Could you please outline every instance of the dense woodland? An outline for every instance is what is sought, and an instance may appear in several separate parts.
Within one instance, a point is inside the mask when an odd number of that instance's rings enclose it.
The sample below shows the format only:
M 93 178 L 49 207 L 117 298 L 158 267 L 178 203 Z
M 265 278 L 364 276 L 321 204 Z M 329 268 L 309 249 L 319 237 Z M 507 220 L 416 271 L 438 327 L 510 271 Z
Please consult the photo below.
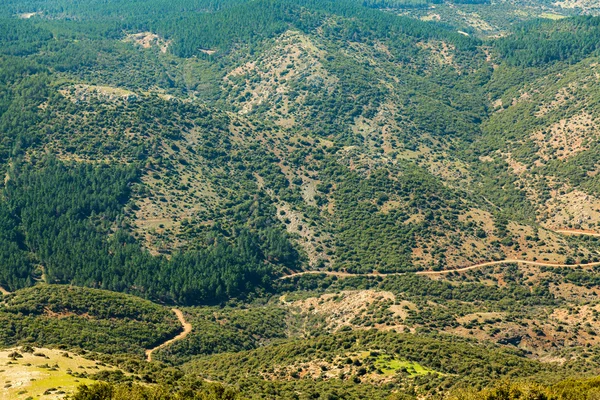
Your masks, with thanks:
M 3 270 L 6 287 L 13 289 L 32 284 L 32 277 L 37 276 L 50 283 L 70 283 L 119 291 L 127 291 L 154 298 L 187 303 L 216 301 L 252 291 L 254 286 L 267 286 L 270 272 L 262 261 L 266 257 L 260 246 L 259 236 L 246 230 L 239 232 L 234 245 L 215 237 L 215 243 L 210 249 L 174 255 L 170 260 L 152 256 L 139 247 L 119 223 L 118 216 L 128 196 L 128 185 L 137 177 L 134 169 L 116 169 L 107 165 L 97 167 L 86 165 L 68 168 L 54 159 L 40 161 L 44 165 L 37 168 L 17 165 L 9 172 L 10 179 L 6 187 L 5 200 L 7 246 L 3 247 L 5 259 L 18 258 L 13 268 Z M 267 230 L 266 254 L 280 254 L 286 248 L 281 249 L 278 237 Z M 10 228 L 14 229 L 19 220 L 22 235 L 10 237 Z M 20 249 L 29 250 L 30 254 Z
M 116 367 L 117 372 L 85 375 L 100 382 L 81 387 L 73 399 L 118 399 L 357 398 L 555 399 L 596 398 L 600 365 L 597 295 L 600 291 L 599 268 L 573 266 L 600 261 L 599 237 L 561 234 L 561 228 L 598 232 L 600 207 L 598 124 L 600 19 L 582 9 L 562 10 L 555 4 L 531 0 L 508 4 L 474 0 L 439 1 L 285 0 L 139 0 L 127 1 L 5 0 L 0 7 L 0 271 L 0 287 L 10 293 L 0 297 L 0 345 L 23 351 L 33 346 L 57 347 Z M 483 262 L 510 259 L 548 262 L 548 266 L 501 264 L 461 273 L 422 277 L 415 272 L 451 270 Z M 179 306 L 193 329 L 186 337 L 156 351 L 150 364 L 143 352 L 176 336 L 183 328 L 170 308 Z M 339 276 L 313 274 L 285 277 L 302 269 L 343 273 Z M 401 274 L 390 276 L 359 276 L 372 272 Z

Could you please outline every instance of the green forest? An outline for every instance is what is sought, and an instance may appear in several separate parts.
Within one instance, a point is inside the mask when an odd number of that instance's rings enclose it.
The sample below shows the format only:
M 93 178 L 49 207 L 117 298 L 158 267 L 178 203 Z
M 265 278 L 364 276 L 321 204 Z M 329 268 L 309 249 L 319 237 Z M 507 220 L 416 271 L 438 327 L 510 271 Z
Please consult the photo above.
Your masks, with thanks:
M 527 0 L 500 3 L 481 0 L 78 0 L 4 0 L 0 6 L 0 356 L 0 377 L 10 398 L 129 399 L 595 399 L 599 392 L 600 358 L 600 235 L 600 11 L 594 4 Z M 56 355 L 61 361 L 94 365 L 74 370 L 48 360 Z M 56 378 L 38 394 L 35 390 L 48 376 Z M 40 378 L 14 378 L 17 370 Z

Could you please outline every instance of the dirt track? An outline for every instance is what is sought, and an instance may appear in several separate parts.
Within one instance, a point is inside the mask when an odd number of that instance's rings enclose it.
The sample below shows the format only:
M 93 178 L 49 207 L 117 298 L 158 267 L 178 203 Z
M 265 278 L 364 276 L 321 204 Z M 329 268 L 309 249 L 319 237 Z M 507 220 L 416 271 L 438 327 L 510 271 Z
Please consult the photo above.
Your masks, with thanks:
M 173 343 L 180 340 L 184 339 L 192 330 L 192 325 L 186 321 L 184 316 L 182 312 L 178 309 L 171 309 L 176 315 L 180 322 L 183 328 L 183 332 L 182 332 L 173 338 L 168 340 L 157 346 L 151 349 L 146 350 L 146 358 L 148 362 L 152 362 L 152 353 Z
M 192 330 L 192 325 L 186 321 L 184 316 L 181 310 L 175 308 L 171 310 L 175 313 L 183 328 L 182 332 L 173 338 L 168 340 L 157 346 L 151 349 L 145 350 L 146 358 L 148 362 L 152 362 L 152 354 L 157 350 L 165 347 L 177 341 L 184 339 Z M 0 286 L 0 293 L 4 295 L 10 294 L 11 293 Z
M 502 259 L 504 260 L 486 262 L 475 264 L 471 266 L 461 268 L 437 271 L 420 271 L 413 273 L 417 275 L 442 275 L 457 272 L 463 272 L 489 266 L 505 264 L 522 264 L 538 266 L 563 267 L 587 267 L 600 266 L 600 262 L 596 262 L 583 264 L 563 264 L 512 259 Z M 292 277 L 311 274 L 321 274 L 340 277 L 353 277 L 357 276 L 380 277 L 403 275 L 412 274 L 409 272 L 385 273 L 353 273 L 330 271 L 303 271 L 279 277 L 277 280 L 287 279 Z
M 571 235 L 582 235 L 600 237 L 600 233 L 595 232 L 586 230 L 576 229 L 561 229 L 559 230 L 554 230 L 554 232 L 559 233 Z
M 457 272 L 462 272 L 490 266 L 505 264 L 521 264 L 538 266 L 561 267 L 587 267 L 600 266 L 600 262 L 595 262 L 583 264 L 565 264 L 546 262 L 522 260 L 518 259 L 503 259 L 503 260 L 484 262 L 465 267 L 448 270 L 436 271 L 419 271 L 414 273 L 417 275 L 442 275 Z M 387 273 L 366 273 L 362 274 L 331 271 L 302 271 L 278 278 L 278 280 L 287 279 L 296 276 L 311 274 L 321 274 L 342 277 L 364 276 L 373 277 L 381 277 L 403 275 L 410 274 L 409 272 Z M 557 233 L 580 235 L 596 236 L 600 237 L 600 233 L 581 230 L 562 229 L 553 231 Z

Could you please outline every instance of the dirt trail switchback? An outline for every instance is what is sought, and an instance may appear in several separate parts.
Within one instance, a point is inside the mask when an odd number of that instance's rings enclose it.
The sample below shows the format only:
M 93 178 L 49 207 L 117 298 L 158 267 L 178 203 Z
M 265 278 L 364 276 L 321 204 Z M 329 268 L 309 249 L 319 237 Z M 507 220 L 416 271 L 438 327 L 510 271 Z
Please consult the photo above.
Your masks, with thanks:
M 152 353 L 162 348 L 166 347 L 175 342 L 184 339 L 192 330 L 192 325 L 186 321 L 184 316 L 181 310 L 175 308 L 171 310 L 175 313 L 183 328 L 182 332 L 173 338 L 168 340 L 157 346 L 151 349 L 146 350 L 146 358 L 148 362 L 152 362 Z

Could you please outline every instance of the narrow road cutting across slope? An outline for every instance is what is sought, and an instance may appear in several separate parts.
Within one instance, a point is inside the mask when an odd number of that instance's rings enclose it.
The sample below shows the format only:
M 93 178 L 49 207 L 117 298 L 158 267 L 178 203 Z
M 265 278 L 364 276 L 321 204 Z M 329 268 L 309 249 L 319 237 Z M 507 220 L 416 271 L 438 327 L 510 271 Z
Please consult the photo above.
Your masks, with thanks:
M 522 260 L 518 259 L 505 259 L 501 260 L 484 262 L 461 268 L 437 271 L 419 271 L 414 273 L 417 275 L 429 275 L 434 276 L 447 274 L 455 272 L 462 272 L 490 266 L 505 264 L 521 264 L 537 266 L 560 267 L 589 267 L 600 266 L 600 262 L 595 262 L 580 264 L 565 264 L 546 262 Z M 396 276 L 410 274 L 409 272 L 385 273 L 354 273 L 330 271 L 303 271 L 279 277 L 278 280 L 286 279 L 297 276 L 312 274 L 321 274 L 340 277 L 355 277 L 359 276 L 376 277 Z M 595 236 L 600 237 L 600 233 L 582 230 L 568 229 L 554 230 L 553 232 L 567 234 Z
M 600 233 L 595 232 L 586 230 L 578 229 L 561 229 L 557 230 L 554 230 L 554 232 L 563 234 L 572 235 L 584 235 L 589 236 L 600 237 Z
M 520 264 L 538 266 L 561 267 L 587 267 L 600 266 L 600 262 L 595 262 L 580 264 L 565 264 L 545 262 L 532 261 L 515 259 L 504 259 L 504 260 L 485 262 L 462 268 L 454 269 L 450 270 L 436 271 L 420 271 L 415 273 L 418 275 L 438 275 L 447 274 L 453 272 L 462 272 L 484 267 L 503 264 Z
M 186 321 L 184 316 L 181 310 L 175 308 L 171 310 L 175 313 L 183 328 L 183 332 L 182 332 L 173 338 L 168 340 L 157 346 L 151 349 L 146 350 L 146 358 L 148 362 L 152 362 L 152 353 L 160 349 L 168 346 L 177 341 L 184 339 L 192 330 L 192 325 Z
M 490 266 L 505 264 L 521 264 L 538 266 L 561 267 L 587 267 L 600 266 L 600 262 L 596 262 L 581 264 L 565 264 L 531 261 L 515 259 L 504 259 L 502 260 L 486 262 L 476 264 L 466 267 L 454 269 L 437 271 L 418 271 L 413 273 L 417 275 L 442 275 L 457 272 L 462 272 Z M 280 277 L 276 280 L 282 280 L 297 276 L 315 274 L 321 274 L 346 278 L 347 277 L 367 276 L 368 277 L 382 277 L 404 275 L 411 274 L 411 272 L 381 273 L 376 272 L 372 273 L 354 273 L 331 271 L 322 271 L 314 270 L 312 271 L 305 271 L 294 273 Z

